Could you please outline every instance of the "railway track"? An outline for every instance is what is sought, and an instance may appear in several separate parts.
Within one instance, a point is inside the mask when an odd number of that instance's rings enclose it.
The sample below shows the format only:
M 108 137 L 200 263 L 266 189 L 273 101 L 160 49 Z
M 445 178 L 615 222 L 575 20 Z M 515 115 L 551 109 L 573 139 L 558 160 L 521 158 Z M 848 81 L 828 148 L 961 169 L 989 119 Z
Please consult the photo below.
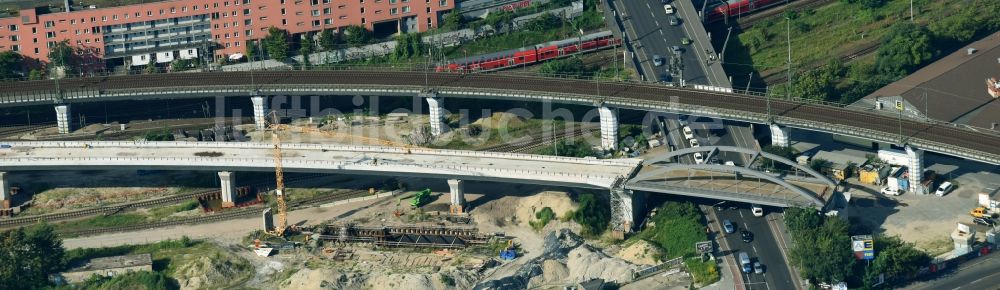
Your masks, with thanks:
M 774 6 L 761 11 L 755 12 L 746 16 L 738 18 L 738 27 L 742 32 L 750 28 L 757 23 L 783 13 L 789 9 L 797 9 L 801 10 L 817 8 L 835 1 L 837 0 L 799 0 L 787 4 Z
M 164 221 L 94 229 L 70 230 L 59 231 L 60 236 L 64 237 L 71 237 L 90 236 L 111 233 L 135 231 L 189 224 L 199 224 L 259 216 L 262 211 L 263 206 L 250 206 L 248 207 L 232 209 L 214 213 L 204 216 L 184 218 L 175 220 Z M 314 197 L 290 203 L 288 208 L 293 208 L 326 203 L 367 195 L 367 191 L 361 190 L 349 190 L 347 191 Z
M 566 79 L 514 76 L 499 74 L 459 74 L 386 71 L 263 71 L 254 73 L 255 83 L 262 87 L 315 86 L 379 86 L 453 88 L 524 92 L 596 95 L 595 83 L 591 80 Z M 960 150 L 967 150 L 985 154 L 1000 155 L 1000 135 L 984 131 L 976 131 L 943 123 L 909 119 L 898 122 L 897 117 L 836 106 L 788 100 L 770 100 L 770 110 L 776 117 L 808 121 L 813 124 L 823 124 L 848 128 L 861 128 L 895 136 L 901 128 L 905 138 L 915 138 L 956 147 Z M 674 102 L 678 104 L 761 114 L 765 114 L 768 107 L 765 98 L 757 96 L 668 87 L 641 83 L 603 82 L 599 84 L 602 97 L 618 98 L 632 102 Z M 60 82 L 68 94 L 75 90 L 93 91 L 126 89 L 167 90 L 210 87 L 231 87 L 235 84 L 250 84 L 250 74 L 246 72 L 210 72 L 203 73 L 165 74 L 150 76 L 130 76 L 65 79 Z M 46 80 L 2 84 L 2 96 L 29 95 L 40 92 L 49 93 L 53 82 Z
M 873 42 L 868 45 L 856 50 L 839 56 L 840 62 L 846 63 L 876 52 L 880 46 L 880 42 Z M 769 85 L 778 84 L 783 83 L 787 81 L 787 74 L 783 71 L 776 71 L 767 75 L 762 80 Z M 825 65 L 825 63 L 815 63 L 809 67 L 811 70 Z
M 7 219 L 0 219 L 0 229 L 6 229 L 31 225 L 41 221 L 50 222 L 59 222 L 100 215 L 109 215 L 129 210 L 141 208 L 149 208 L 180 203 L 185 200 L 207 195 L 216 194 L 220 191 L 214 189 L 174 195 L 166 197 L 92 208 L 66 212 L 27 216 Z M 299 176 L 286 179 L 286 183 L 298 182 L 308 180 L 315 178 L 322 177 L 322 175 L 307 175 L 305 176 Z M 249 185 L 247 186 L 258 187 L 267 184 L 263 182 Z
M 15 136 L 24 133 L 46 128 L 49 128 L 55 126 L 54 122 L 49 124 L 45 124 L 31 125 L 12 127 L 8 127 L 0 129 L 0 137 L 4 137 Z

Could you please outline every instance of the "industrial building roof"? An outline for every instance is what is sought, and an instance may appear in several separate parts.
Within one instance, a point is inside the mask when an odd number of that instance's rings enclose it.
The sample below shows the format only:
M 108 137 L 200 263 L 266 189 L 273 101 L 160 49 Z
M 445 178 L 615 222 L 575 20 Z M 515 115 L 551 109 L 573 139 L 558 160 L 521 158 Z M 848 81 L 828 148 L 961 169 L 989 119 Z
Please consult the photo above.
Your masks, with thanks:
M 854 105 L 872 107 L 876 98 L 885 101 L 887 97 L 901 96 L 907 101 L 907 110 L 919 111 L 933 119 L 970 125 L 983 128 L 990 128 L 993 122 L 1000 122 L 1000 102 L 986 93 L 986 78 L 991 77 L 1000 77 L 1000 31 L 972 43 L 900 80 L 886 86 L 867 96 Z M 885 102 L 885 110 L 892 110 L 892 104 Z M 971 55 L 968 49 L 973 49 Z

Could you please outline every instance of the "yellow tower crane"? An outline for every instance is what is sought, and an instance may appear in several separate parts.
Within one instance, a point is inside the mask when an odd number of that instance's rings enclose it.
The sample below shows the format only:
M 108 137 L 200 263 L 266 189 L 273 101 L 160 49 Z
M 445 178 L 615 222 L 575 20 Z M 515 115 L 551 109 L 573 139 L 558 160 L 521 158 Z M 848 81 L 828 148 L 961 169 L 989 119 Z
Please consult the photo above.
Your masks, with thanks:
M 275 166 L 276 187 L 275 190 L 278 209 L 278 213 L 273 234 L 277 236 L 283 236 L 287 228 L 287 207 L 284 194 L 285 187 L 284 185 L 282 163 L 281 140 L 279 134 L 280 131 L 289 129 L 293 127 L 281 124 L 276 113 L 272 111 L 270 115 L 272 120 L 268 127 L 270 130 Z M 346 135 L 347 138 L 356 138 L 379 144 L 385 146 L 391 146 L 404 148 L 407 155 L 411 153 L 411 145 L 392 142 L 385 140 L 360 136 Z M 325 131 L 317 128 L 309 127 L 294 127 L 300 129 L 303 132 L 317 133 L 336 138 L 343 136 L 343 134 L 337 132 Z

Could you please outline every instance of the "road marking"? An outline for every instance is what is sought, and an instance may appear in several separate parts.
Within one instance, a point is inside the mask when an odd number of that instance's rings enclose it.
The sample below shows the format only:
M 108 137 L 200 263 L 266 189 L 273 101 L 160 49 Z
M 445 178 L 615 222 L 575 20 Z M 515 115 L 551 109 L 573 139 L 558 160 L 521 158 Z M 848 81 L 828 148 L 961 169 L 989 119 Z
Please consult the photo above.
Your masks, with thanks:
M 744 218 L 744 216 L 742 212 L 743 211 L 737 210 L 741 217 L 742 218 Z
M 753 252 L 759 256 L 759 251 L 756 249 L 755 245 L 752 245 L 752 249 L 755 251 Z
M 658 20 L 654 20 L 654 24 L 655 23 L 657 27 L 660 27 L 660 23 L 659 25 Z M 662 30 L 660 31 L 661 33 L 662 35 Z

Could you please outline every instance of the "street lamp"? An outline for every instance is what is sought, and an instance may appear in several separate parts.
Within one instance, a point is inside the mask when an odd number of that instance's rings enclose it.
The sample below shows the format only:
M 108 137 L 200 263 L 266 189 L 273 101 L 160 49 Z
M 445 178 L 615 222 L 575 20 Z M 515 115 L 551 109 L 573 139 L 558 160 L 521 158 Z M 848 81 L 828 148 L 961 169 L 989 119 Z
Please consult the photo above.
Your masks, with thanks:
M 786 16 L 786 40 L 788 53 L 787 56 L 787 63 L 786 98 L 790 100 L 790 96 L 792 80 L 791 71 L 791 57 L 790 34 L 790 23 L 791 19 Z

